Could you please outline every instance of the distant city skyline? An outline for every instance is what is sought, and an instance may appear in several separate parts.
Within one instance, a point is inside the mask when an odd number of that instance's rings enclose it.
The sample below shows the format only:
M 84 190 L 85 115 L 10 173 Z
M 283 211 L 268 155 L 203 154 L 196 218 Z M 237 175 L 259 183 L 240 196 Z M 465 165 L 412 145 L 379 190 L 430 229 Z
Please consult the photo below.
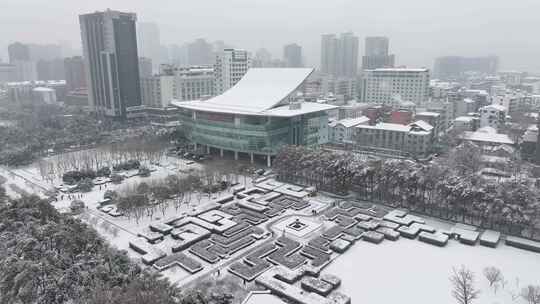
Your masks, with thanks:
M 107 8 L 137 13 L 141 22 L 153 22 L 159 25 L 162 45 L 181 44 L 203 37 L 208 41 L 222 40 L 236 47 L 246 49 L 253 53 L 260 48 L 268 49 L 274 58 L 281 58 L 283 45 L 294 41 L 302 47 L 306 66 L 320 67 L 320 36 L 327 33 L 351 31 L 360 38 L 359 56 L 363 55 L 365 36 L 387 36 L 392 41 L 392 52 L 397 58 L 396 65 L 432 68 L 436 57 L 445 56 L 461 56 L 470 57 L 496 55 L 501 58 L 501 69 L 514 69 L 540 72 L 540 60 L 536 59 L 540 51 L 540 42 L 530 30 L 540 27 L 540 21 L 534 12 L 540 11 L 540 0 L 523 0 L 519 6 L 485 0 L 471 1 L 457 0 L 451 7 L 441 0 L 422 0 L 363 3 L 350 0 L 322 3 L 303 0 L 287 3 L 289 9 L 283 10 L 284 1 L 258 1 L 234 0 L 231 6 L 222 2 L 205 0 L 187 4 L 183 3 L 158 6 L 151 2 L 119 0 L 114 3 L 98 0 L 91 3 L 74 3 L 64 0 L 45 3 L 35 0 L 14 1 L 7 0 L 0 15 L 3 25 L 0 29 L 0 57 L 7 62 L 7 45 L 16 41 L 45 44 L 62 40 L 70 42 L 74 49 L 81 49 L 77 15 Z M 507 16 L 521 16 L 509 24 Z M 308 15 L 305 9 L 307 4 L 310 8 Z

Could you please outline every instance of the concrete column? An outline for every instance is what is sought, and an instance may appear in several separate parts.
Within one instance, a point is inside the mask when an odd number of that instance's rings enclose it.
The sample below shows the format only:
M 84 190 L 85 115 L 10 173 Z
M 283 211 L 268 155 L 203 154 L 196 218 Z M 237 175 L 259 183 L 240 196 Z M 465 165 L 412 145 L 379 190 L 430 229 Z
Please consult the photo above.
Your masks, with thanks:
M 267 167 L 271 167 L 271 155 L 267 155 Z
M 197 143 L 195 141 L 194 143 L 194 150 L 196 151 L 198 147 Z
M 207 145 L 206 148 L 206 153 L 209 154 L 210 154 L 210 146 Z
M 234 159 L 237 160 L 238 160 L 238 152 L 236 151 L 234 151 Z
M 224 153 L 223 149 L 220 149 L 220 157 L 223 158 Z
M 252 153 L 250 153 L 250 161 L 252 165 L 254 162 L 254 154 Z

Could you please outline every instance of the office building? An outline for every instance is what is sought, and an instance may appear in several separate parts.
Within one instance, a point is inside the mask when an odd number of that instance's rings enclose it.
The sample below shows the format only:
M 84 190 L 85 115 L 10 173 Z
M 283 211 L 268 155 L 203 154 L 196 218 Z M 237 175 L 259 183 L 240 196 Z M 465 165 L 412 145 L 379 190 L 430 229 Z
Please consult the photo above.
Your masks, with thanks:
M 285 66 L 288 67 L 294 68 L 298 68 L 303 66 L 302 59 L 302 47 L 295 43 L 291 43 L 293 44 L 288 44 L 284 46 L 283 57 L 283 61 L 285 62 Z
M 233 151 L 235 158 L 246 155 L 253 161 L 255 157 L 266 157 L 267 165 L 271 166 L 271 157 L 275 156 L 281 148 L 287 145 L 318 145 L 328 142 L 328 116 L 325 111 L 332 110 L 335 106 L 308 102 L 294 102 L 299 89 L 313 70 L 305 68 L 252 68 L 246 74 L 236 85 L 222 94 L 204 101 L 177 102 L 173 104 L 181 109 L 181 122 L 188 132 L 188 139 L 198 147 L 203 146 L 207 152 L 219 151 L 222 156 L 226 151 Z
M 322 35 L 321 42 L 321 71 L 322 73 L 340 77 L 357 77 L 358 61 L 358 37 L 351 33 L 343 33 L 338 37 L 334 34 Z
M 424 121 L 417 121 L 406 125 L 380 122 L 374 125 L 356 125 L 355 139 L 358 146 L 367 149 L 394 154 L 405 154 L 411 156 L 420 157 L 428 155 L 433 149 L 434 142 L 433 127 Z
M 224 49 L 223 52 L 217 52 L 214 66 L 215 80 L 215 94 L 221 94 L 236 84 L 246 73 L 250 67 L 250 57 L 248 51 L 237 49 Z
M 139 70 L 139 74 L 141 78 L 147 78 L 152 76 L 153 74 L 153 66 L 152 59 L 145 57 L 140 57 L 138 58 Z
M 161 56 L 161 50 L 160 33 L 159 28 L 156 23 L 146 22 L 138 22 L 137 25 L 137 40 L 138 56 L 148 58 L 151 60 L 150 62 L 156 70 L 160 63 L 162 63 Z
M 85 62 L 86 77 L 88 85 L 90 103 L 98 114 L 114 117 L 125 117 L 127 107 L 141 106 L 140 85 L 136 33 L 135 25 L 136 21 L 136 14 L 107 10 L 103 12 L 96 12 L 79 16 Z
M 73 56 L 75 57 L 64 58 L 64 66 L 66 85 L 68 91 L 72 91 L 77 89 L 86 88 L 86 81 L 84 65 L 84 59 L 80 56 Z
M 363 77 L 363 86 L 361 100 L 364 102 L 394 105 L 397 100 L 411 101 L 418 105 L 428 101 L 430 89 L 429 86 L 430 80 L 429 69 L 393 68 L 382 68 L 384 69 L 365 70 Z
M 177 68 L 171 73 L 167 73 L 170 75 L 174 75 L 175 79 L 174 94 L 174 99 L 181 101 L 188 101 L 193 100 L 206 99 L 215 95 L 215 86 L 214 71 L 213 67 L 207 66 L 194 66 L 190 67 Z
M 148 77 L 144 78 L 141 78 L 141 92 L 142 102 L 144 106 L 151 108 L 167 108 L 173 99 L 174 89 L 174 76 L 166 75 L 156 75 Z
M 394 67 L 395 61 L 395 56 L 389 54 L 389 39 L 386 37 L 367 37 L 365 40 L 365 52 L 362 58 L 362 70 L 368 70 L 382 68 L 389 68 Z

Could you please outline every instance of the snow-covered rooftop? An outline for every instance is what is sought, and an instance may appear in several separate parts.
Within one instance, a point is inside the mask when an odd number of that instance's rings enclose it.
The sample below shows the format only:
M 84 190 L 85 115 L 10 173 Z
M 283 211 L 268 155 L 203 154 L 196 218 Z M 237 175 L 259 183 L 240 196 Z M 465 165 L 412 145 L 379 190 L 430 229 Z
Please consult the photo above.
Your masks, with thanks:
M 378 123 L 375 125 L 359 125 L 355 126 L 356 128 L 369 129 L 385 130 L 389 131 L 404 132 L 409 132 L 415 134 L 421 135 L 425 135 L 430 134 L 430 132 L 433 128 L 431 125 L 423 121 L 417 121 L 407 125 L 398 124 L 392 123 Z M 420 131 L 414 131 L 411 129 L 415 126 L 423 129 Z
M 419 112 L 415 114 L 418 116 L 426 116 L 439 117 L 440 115 L 440 113 L 428 111 L 422 111 L 424 112 Z
M 313 71 L 313 68 L 251 68 L 237 84 L 222 94 L 204 101 L 173 103 L 175 106 L 197 110 L 214 112 L 246 114 L 256 115 L 268 110 L 277 106 L 294 92 L 305 80 Z
M 422 120 L 418 120 L 418 121 L 412 123 L 409 125 L 415 125 L 426 131 L 431 131 L 434 127 L 432 126 L 428 123 Z
M 50 88 L 42 87 L 37 87 L 32 90 L 32 91 L 39 92 L 54 92 L 55 90 Z
M 499 111 L 506 112 L 507 110 L 507 108 L 501 105 L 497 104 L 492 104 L 485 106 L 480 109 L 493 109 Z
M 353 127 L 357 125 L 369 122 L 370 119 L 368 117 L 364 116 L 361 116 L 357 118 L 348 118 L 333 122 L 335 126 L 336 125 L 340 124 L 347 128 Z
M 480 142 L 500 144 L 507 144 L 512 145 L 515 143 L 505 134 L 493 133 L 475 132 L 465 131 L 460 137 L 465 140 Z
M 472 120 L 473 122 L 474 117 L 468 116 L 460 116 L 454 119 L 456 120 L 453 120 L 457 122 L 461 122 L 470 123 Z

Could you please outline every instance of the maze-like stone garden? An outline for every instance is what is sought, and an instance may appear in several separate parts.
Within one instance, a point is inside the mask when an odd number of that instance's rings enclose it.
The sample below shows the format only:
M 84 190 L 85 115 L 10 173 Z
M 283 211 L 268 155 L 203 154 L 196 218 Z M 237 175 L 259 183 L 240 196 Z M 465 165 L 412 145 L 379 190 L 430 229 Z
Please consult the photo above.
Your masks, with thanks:
M 341 282 L 338 277 L 321 272 L 325 266 L 360 240 L 376 244 L 386 241 L 397 241 L 401 238 L 414 239 L 437 246 L 444 246 L 451 240 L 457 240 L 463 244 L 496 247 L 501 239 L 500 233 L 488 230 L 480 231 L 475 227 L 457 224 L 447 231 L 438 229 L 427 224 L 424 219 L 402 210 L 389 210 L 366 202 L 352 201 L 331 202 L 322 215 L 313 213 L 308 191 L 304 188 L 275 181 L 271 179 L 264 179 L 253 187 L 235 186 L 232 193 L 219 198 L 189 213 L 152 224 L 140 234 L 139 238 L 130 242 L 130 247 L 141 255 L 142 262 L 161 271 L 178 266 L 193 274 L 205 269 L 212 270 L 223 267 L 246 282 L 254 282 L 269 289 L 274 293 L 295 302 L 310 304 L 350 303 L 350 298 L 336 291 Z M 519 238 L 506 237 L 506 245 L 540 252 L 538 243 Z

